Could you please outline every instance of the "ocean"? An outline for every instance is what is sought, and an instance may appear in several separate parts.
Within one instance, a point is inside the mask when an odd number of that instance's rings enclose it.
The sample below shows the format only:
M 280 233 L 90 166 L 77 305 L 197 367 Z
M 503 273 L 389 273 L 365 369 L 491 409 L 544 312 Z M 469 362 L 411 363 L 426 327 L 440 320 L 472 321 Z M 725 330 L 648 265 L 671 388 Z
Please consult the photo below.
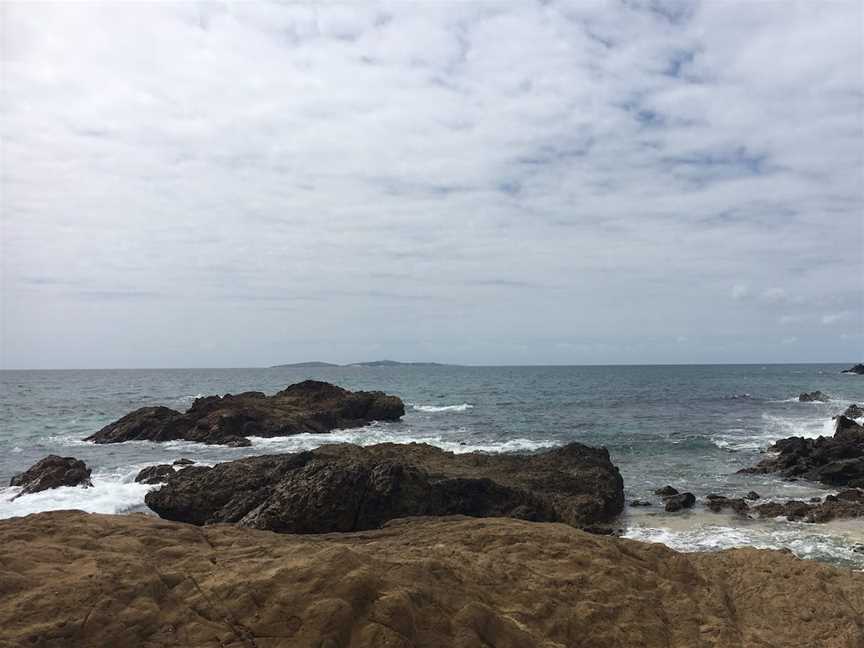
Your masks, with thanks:
M 41 511 L 74 508 L 103 513 L 146 511 L 143 501 L 149 486 L 133 482 L 140 468 L 185 457 L 209 464 L 257 454 L 293 452 L 329 443 L 425 442 L 453 452 L 532 452 L 574 441 L 607 447 L 624 478 L 627 501 L 637 498 L 654 502 L 653 508 L 626 508 L 618 524 L 629 538 L 663 543 L 686 552 L 745 546 L 791 549 L 797 556 L 864 569 L 864 555 L 852 549 L 864 541 L 864 520 L 814 524 L 745 519 L 706 511 L 699 504 L 689 512 L 666 514 L 652 491 L 666 484 L 693 492 L 700 500 L 711 493 L 737 497 L 753 489 L 765 499 L 803 499 L 835 492 L 827 487 L 802 481 L 788 482 L 770 475 L 739 475 L 735 472 L 758 462 L 762 450 L 775 440 L 792 435 L 811 437 L 833 434 L 831 417 L 855 402 L 864 404 L 864 377 L 840 373 L 847 365 L 799 365 L 460 367 L 455 366 L 49 371 L 0 371 L 0 519 Z M 197 396 L 257 390 L 272 393 L 308 377 L 328 381 L 350 389 L 377 389 L 400 396 L 407 403 L 404 420 L 326 434 L 252 440 L 251 448 L 229 448 L 184 442 L 93 445 L 81 439 L 135 408 L 159 404 L 184 411 Z M 93 470 L 93 488 L 62 488 L 12 499 L 19 489 L 3 487 L 11 477 L 49 453 L 82 458 Z M 797 394 L 818 389 L 832 397 L 829 403 L 799 403 Z

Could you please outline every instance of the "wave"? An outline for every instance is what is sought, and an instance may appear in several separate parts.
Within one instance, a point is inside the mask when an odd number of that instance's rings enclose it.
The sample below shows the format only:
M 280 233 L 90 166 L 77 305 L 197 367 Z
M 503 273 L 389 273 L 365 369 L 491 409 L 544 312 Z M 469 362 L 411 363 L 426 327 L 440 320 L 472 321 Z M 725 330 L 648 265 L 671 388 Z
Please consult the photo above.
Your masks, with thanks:
M 143 465 L 130 470 L 106 473 L 93 473 L 92 478 L 93 486 L 88 488 L 78 487 L 63 487 L 25 495 L 15 498 L 21 491 L 20 487 L 0 488 L 0 519 L 27 515 L 52 510 L 78 509 L 86 512 L 114 514 L 127 512 L 143 507 L 146 493 L 157 486 L 135 483 L 134 478 Z
M 798 558 L 812 559 L 850 566 L 864 567 L 864 555 L 854 552 L 854 542 L 835 534 L 803 529 L 800 524 L 779 523 L 765 525 L 757 524 L 731 527 L 714 524 L 698 524 L 688 528 L 675 529 L 635 525 L 627 529 L 622 537 L 645 542 L 661 543 L 675 550 L 685 552 L 702 552 L 744 547 L 752 547 L 762 549 L 790 549 Z
M 418 411 L 430 413 L 445 412 L 463 412 L 473 408 L 473 404 L 463 403 L 456 405 L 445 405 L 441 406 L 431 405 L 424 405 L 412 404 L 413 409 Z
M 835 421 L 828 419 L 811 419 L 789 418 L 766 414 L 761 415 L 765 423 L 764 428 L 758 431 L 749 432 L 741 428 L 731 428 L 722 433 L 716 434 L 711 437 L 711 442 L 721 449 L 737 451 L 754 450 L 761 450 L 784 438 L 793 437 L 817 438 L 821 436 L 833 436 L 835 428 Z
M 468 437 L 463 427 L 431 433 L 413 433 L 394 429 L 385 425 L 373 423 L 366 427 L 331 432 L 327 434 L 302 434 L 285 437 L 264 438 L 260 437 L 249 437 L 252 444 L 253 454 L 265 450 L 269 452 L 296 452 L 313 449 L 324 445 L 338 443 L 349 443 L 364 446 L 386 443 L 425 443 L 453 453 L 483 452 L 488 453 L 529 452 L 559 446 L 560 442 L 549 440 L 538 440 L 523 438 L 513 438 L 504 440 L 482 439 Z

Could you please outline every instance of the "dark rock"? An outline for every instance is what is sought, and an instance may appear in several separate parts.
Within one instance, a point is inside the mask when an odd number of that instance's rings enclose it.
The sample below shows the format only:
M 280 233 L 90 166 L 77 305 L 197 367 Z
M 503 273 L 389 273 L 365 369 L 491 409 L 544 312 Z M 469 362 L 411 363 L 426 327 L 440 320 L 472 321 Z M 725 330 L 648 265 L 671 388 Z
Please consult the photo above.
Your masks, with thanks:
M 797 437 L 791 437 L 777 441 L 769 450 L 772 454 L 759 462 L 756 466 L 738 471 L 744 473 L 778 473 L 787 479 L 801 478 L 834 486 L 855 486 L 864 485 L 864 428 L 852 419 L 842 415 L 836 418 L 834 437 L 820 437 L 816 439 Z
M 197 442 L 241 447 L 251 445 L 248 436 L 275 437 L 306 433 L 324 433 L 343 428 L 361 427 L 375 420 L 393 421 L 404 415 L 404 406 L 400 398 L 379 392 L 351 392 L 325 382 L 308 380 L 291 386 L 269 397 L 260 392 L 246 392 L 242 394 L 197 398 L 185 414 L 163 407 L 145 407 L 132 412 L 85 439 L 97 443 L 115 443 L 133 440 L 146 440 L 160 442 L 182 439 Z
M 827 402 L 831 399 L 828 395 L 818 390 L 817 391 L 801 393 L 797 399 L 801 402 Z
M 136 477 L 134 481 L 138 483 L 153 484 L 161 483 L 167 481 L 175 472 L 174 468 L 170 465 L 166 464 L 148 466 L 141 470 Z
M 845 374 L 851 374 L 864 375 L 864 364 L 855 364 L 854 366 L 841 372 Z
M 716 495 L 709 495 L 706 499 L 706 507 L 711 511 L 717 513 L 729 508 L 740 515 L 745 515 L 749 508 L 748 503 L 742 498 L 728 498 L 724 496 Z
M 669 496 L 664 499 L 665 509 L 668 512 L 675 512 L 687 508 L 692 508 L 696 501 L 695 497 L 692 493 L 686 492 L 680 494 Z
M 818 503 L 822 501 L 821 497 L 811 497 L 809 500 L 809 502 L 814 503 Z
M 841 493 L 836 496 L 830 495 L 826 497 L 824 502 L 817 501 L 809 503 L 793 500 L 782 503 L 778 502 L 769 502 L 754 507 L 755 511 L 763 518 L 785 517 L 791 521 L 802 521 L 810 523 L 819 523 L 839 519 L 864 517 L 864 495 L 861 491 L 849 490 Z
M 745 495 L 743 499 L 753 501 L 761 499 L 761 496 L 757 493 L 756 492 L 751 490 Z
M 654 494 L 663 497 L 667 497 L 677 495 L 679 494 L 679 491 L 669 485 L 668 485 L 654 491 Z
M 70 457 L 62 457 L 55 455 L 49 455 L 39 461 L 24 472 L 13 477 L 10 482 L 10 486 L 23 487 L 19 495 L 39 492 L 64 486 L 93 486 L 90 479 L 91 471 L 83 461 Z
M 651 502 L 643 500 L 635 499 L 630 502 L 628 506 L 635 507 L 646 507 L 653 506 Z
M 864 544 L 857 544 L 852 547 L 853 552 L 858 553 L 864 554 Z
M 852 404 L 843 412 L 843 416 L 848 418 L 853 419 L 864 417 L 864 409 L 856 404 Z
M 374 446 L 330 445 L 299 454 L 258 456 L 220 464 L 213 467 L 192 466 L 176 473 L 162 489 L 146 494 L 146 504 L 163 518 L 197 524 L 230 522 L 249 527 L 288 533 L 320 533 L 378 528 L 390 519 L 409 516 L 459 514 L 480 517 L 512 517 L 533 521 L 563 522 L 577 528 L 611 520 L 624 509 L 623 481 L 605 449 L 574 444 L 532 455 L 452 454 L 424 444 L 383 444 Z
M 193 465 L 197 462 L 186 458 L 181 458 L 174 461 L 172 465 L 175 466 L 186 466 Z

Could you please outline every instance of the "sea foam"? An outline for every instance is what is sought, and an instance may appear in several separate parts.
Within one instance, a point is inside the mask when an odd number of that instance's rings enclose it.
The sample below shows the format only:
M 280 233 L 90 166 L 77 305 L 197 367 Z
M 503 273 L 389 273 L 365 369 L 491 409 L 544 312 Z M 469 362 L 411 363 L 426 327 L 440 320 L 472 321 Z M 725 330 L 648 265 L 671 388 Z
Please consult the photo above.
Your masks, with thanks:
M 440 406 L 432 405 L 412 404 L 413 409 L 419 411 L 428 413 L 449 412 L 464 412 L 475 407 L 471 404 L 463 403 L 462 404 L 452 405 L 444 405 Z

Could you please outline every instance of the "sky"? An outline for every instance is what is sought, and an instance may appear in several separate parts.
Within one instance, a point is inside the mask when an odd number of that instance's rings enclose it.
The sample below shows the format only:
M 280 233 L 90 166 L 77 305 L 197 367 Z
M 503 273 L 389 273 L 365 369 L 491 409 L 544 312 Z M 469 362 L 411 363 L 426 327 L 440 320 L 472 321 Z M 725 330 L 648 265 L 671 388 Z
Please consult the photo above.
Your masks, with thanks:
M 199 367 L 259 366 L 311 360 L 350 362 L 381 358 L 473 364 L 607 364 L 735 362 L 851 362 L 864 360 L 864 2 L 572 2 L 332 4 L 260 3 L 0 4 L 2 71 L 0 110 L 0 368 Z

